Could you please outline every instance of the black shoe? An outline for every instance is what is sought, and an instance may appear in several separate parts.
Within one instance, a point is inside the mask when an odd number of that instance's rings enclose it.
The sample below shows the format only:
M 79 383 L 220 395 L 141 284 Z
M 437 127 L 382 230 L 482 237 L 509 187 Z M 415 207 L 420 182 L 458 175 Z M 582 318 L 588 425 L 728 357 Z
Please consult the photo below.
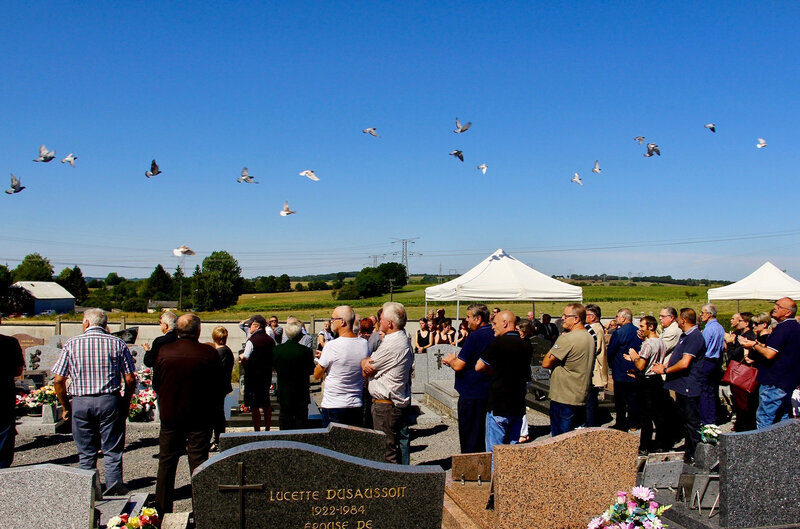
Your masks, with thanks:
M 151 456 L 154 459 L 159 459 L 159 453 L 156 453 Z
M 694 465 L 695 463 L 695 457 L 687 454 L 687 455 L 684 456 L 684 463 L 685 463 L 689 465 Z

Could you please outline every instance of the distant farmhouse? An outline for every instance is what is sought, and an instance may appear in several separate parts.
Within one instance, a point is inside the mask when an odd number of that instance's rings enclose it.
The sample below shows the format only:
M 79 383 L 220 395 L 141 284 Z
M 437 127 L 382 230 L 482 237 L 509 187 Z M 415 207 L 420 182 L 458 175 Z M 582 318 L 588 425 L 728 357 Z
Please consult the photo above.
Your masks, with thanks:
M 158 311 L 176 310 L 178 307 L 178 301 L 148 301 L 147 308 L 147 313 L 154 313 Z
M 75 310 L 75 297 L 71 294 L 62 286 L 54 282 L 34 281 L 20 281 L 13 284 L 11 288 L 18 288 L 22 290 L 26 293 L 23 311 L 32 314 L 39 314 L 52 311 L 55 313 L 67 313 Z

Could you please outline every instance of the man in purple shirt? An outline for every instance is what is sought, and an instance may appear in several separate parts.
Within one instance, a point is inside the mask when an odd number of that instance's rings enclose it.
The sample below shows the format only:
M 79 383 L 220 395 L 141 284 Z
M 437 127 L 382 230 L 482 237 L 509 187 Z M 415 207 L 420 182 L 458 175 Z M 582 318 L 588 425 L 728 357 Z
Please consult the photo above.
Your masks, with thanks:
M 757 380 L 761 385 L 759 389 L 759 405 L 756 416 L 758 430 L 789 418 L 791 403 L 791 395 L 794 389 L 800 386 L 800 324 L 795 318 L 797 307 L 796 302 L 787 296 L 776 301 L 770 316 L 779 322 L 767 339 L 766 346 L 754 340 L 748 340 L 740 336 L 739 341 L 742 346 L 757 354 L 759 359 Z

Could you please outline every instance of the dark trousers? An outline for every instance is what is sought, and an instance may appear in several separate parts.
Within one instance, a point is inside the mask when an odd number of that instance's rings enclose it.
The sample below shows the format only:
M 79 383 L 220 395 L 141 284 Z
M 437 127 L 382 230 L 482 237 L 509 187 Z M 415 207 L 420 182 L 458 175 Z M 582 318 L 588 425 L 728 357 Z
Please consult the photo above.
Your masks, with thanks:
M 220 408 L 219 412 L 216 414 L 217 418 L 214 425 L 213 432 L 213 443 L 219 444 L 220 437 L 221 433 L 225 433 L 227 421 L 225 415 L 224 408 Z
M 306 429 L 308 426 L 308 404 L 304 404 L 292 406 L 281 404 L 279 414 L 279 430 L 285 430 Z
M 373 402 L 372 407 L 372 416 L 374 429 L 385 433 L 385 457 L 387 462 L 398 464 L 402 463 L 402 456 L 400 444 L 401 434 L 401 430 L 406 424 L 405 416 L 408 408 L 399 408 L 391 404 L 377 402 Z
M 639 450 L 669 449 L 672 445 L 669 434 L 667 421 L 668 401 L 669 397 L 667 392 L 663 387 L 663 381 L 660 375 L 644 377 L 640 384 L 640 406 L 641 428 Z M 655 426 L 655 441 L 652 439 Z
M 7 468 L 11 466 L 13 462 L 16 431 L 15 424 L 12 418 L 11 424 L 0 425 L 0 469 Z
M 459 397 L 457 405 L 459 437 L 461 453 L 479 453 L 485 451 L 485 437 L 486 411 L 487 399 L 472 399 Z
M 350 408 L 320 408 L 322 419 L 322 426 L 327 427 L 331 422 L 353 426 L 362 427 L 363 425 L 364 409 L 362 405 L 358 407 Z M 370 426 L 372 421 L 370 419 Z
M 179 459 L 186 451 L 191 474 L 200 465 L 208 459 L 212 427 L 197 430 L 162 423 L 159 436 L 159 445 L 160 449 L 155 496 L 155 502 L 160 516 L 167 512 L 172 512 L 175 477 Z
M 717 407 L 719 382 L 721 378 L 721 372 L 718 358 L 714 359 L 704 358 L 699 368 L 700 395 L 699 400 L 699 416 L 701 424 L 716 424 L 717 416 L 716 417 Z
M 599 416 L 599 401 L 598 396 L 602 388 L 590 386 L 588 392 L 588 397 L 586 409 L 586 426 L 591 427 L 598 427 L 602 425 Z
M 98 457 L 98 452 L 102 447 L 105 469 L 105 481 L 107 489 L 117 483 L 123 484 L 123 468 L 122 457 L 125 441 L 125 417 L 120 409 L 122 398 L 117 395 L 108 394 L 96 396 L 80 396 L 72 398 L 72 433 L 79 457 L 79 468 L 86 470 L 95 470 Z
M 551 436 L 556 436 L 576 429 L 586 422 L 586 406 L 570 405 L 551 400 L 549 409 Z
M 676 405 L 683 419 L 684 432 L 685 436 L 685 452 L 687 456 L 693 457 L 697 445 L 700 441 L 701 437 L 699 432 L 701 424 L 699 416 L 698 405 L 699 397 L 689 397 L 676 394 Z
M 632 429 L 640 428 L 640 417 L 638 401 L 639 385 L 638 380 L 631 378 L 628 380 L 614 380 L 614 392 L 616 419 L 615 427 L 620 430 L 625 431 Z

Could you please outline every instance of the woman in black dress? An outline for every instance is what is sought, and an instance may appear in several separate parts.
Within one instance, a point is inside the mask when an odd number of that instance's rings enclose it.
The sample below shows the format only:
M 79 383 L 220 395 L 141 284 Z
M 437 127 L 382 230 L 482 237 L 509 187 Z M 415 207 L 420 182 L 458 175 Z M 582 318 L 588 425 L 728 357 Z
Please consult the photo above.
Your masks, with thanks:
M 430 328 L 434 324 L 430 321 L 430 325 L 426 318 L 421 318 L 419 321 L 420 328 L 416 334 L 416 353 L 424 353 L 429 347 L 433 345 L 433 334 Z

